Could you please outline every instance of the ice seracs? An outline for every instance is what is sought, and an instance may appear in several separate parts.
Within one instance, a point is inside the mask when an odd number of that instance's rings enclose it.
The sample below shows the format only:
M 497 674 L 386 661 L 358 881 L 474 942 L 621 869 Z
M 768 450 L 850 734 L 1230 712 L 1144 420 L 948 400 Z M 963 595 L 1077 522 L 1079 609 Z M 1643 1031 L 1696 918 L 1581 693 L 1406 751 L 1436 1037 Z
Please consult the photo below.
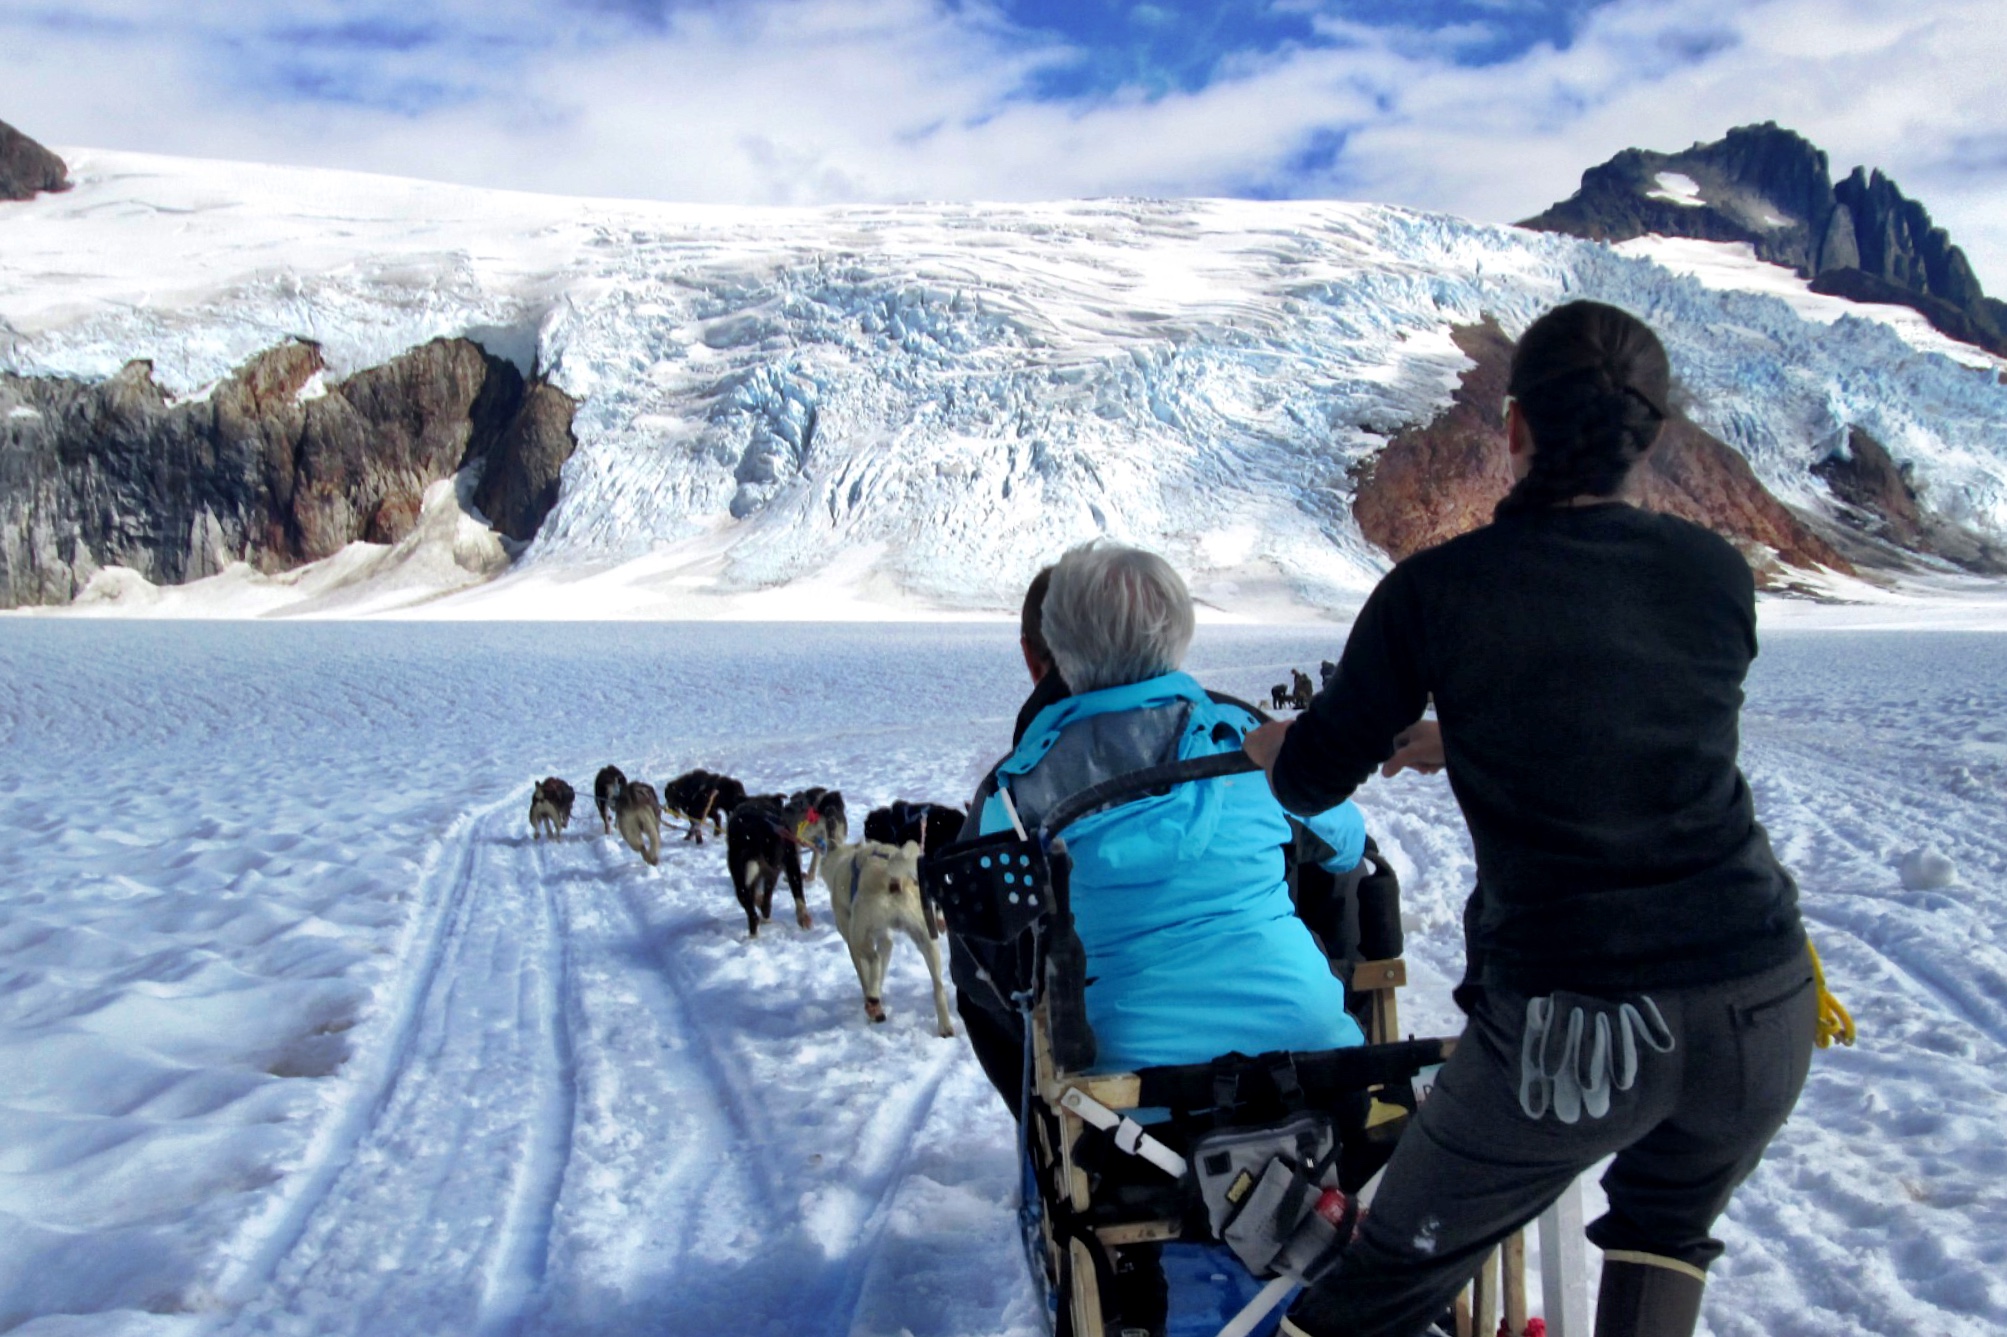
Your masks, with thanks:
M 1382 206 L 1323 202 L 1119 201 L 772 210 L 547 198 L 364 176 L 89 152 L 74 155 L 75 188 L 0 217 L 0 370 L 97 378 L 146 356 L 161 386 L 189 395 L 289 337 L 312 337 L 335 378 L 437 337 L 465 335 L 536 370 L 578 405 L 556 506 L 504 580 L 438 602 L 503 617 L 590 607 L 611 615 L 728 616 L 778 603 L 934 616 L 1009 610 L 1035 567 L 1069 545 L 1104 534 L 1163 551 L 1224 615 L 1298 619 L 1343 616 L 1388 564 L 1352 518 L 1353 477 L 1396 431 L 1439 413 L 1468 365 L 1450 331 L 1492 317 L 1508 336 L 1563 297 L 1593 296 L 1644 314 L 1665 338 L 1696 421 L 1744 456 L 1769 492 L 1797 508 L 1831 507 L 1813 466 L 1857 427 L 1885 444 L 1933 505 L 1981 534 L 2007 535 L 2007 396 L 2000 361 L 1944 338 L 1903 308 L 1859 306 L 1791 289 L 1775 266 L 1687 259 Z

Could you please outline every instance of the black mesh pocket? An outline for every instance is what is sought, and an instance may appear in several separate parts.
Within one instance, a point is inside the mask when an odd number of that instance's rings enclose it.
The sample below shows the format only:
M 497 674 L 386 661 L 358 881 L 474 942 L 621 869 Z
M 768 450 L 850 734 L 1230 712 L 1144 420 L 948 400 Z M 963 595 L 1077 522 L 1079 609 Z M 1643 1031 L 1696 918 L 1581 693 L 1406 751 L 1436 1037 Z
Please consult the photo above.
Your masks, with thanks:
M 1023 840 L 1007 832 L 929 852 L 921 861 L 920 873 L 923 890 L 940 908 L 950 931 L 973 940 L 1008 944 L 1053 909 L 1050 868 L 1037 840 Z

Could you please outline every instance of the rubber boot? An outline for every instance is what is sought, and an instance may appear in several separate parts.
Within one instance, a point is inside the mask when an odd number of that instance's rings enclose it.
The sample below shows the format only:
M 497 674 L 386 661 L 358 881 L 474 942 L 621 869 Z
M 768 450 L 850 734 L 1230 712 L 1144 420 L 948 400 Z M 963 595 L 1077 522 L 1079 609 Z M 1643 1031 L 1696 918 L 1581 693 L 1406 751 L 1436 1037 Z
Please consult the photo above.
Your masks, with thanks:
M 1700 1269 L 1674 1259 L 1644 1253 L 1626 1251 L 1606 1253 L 1598 1298 L 1594 1337 L 1691 1337 L 1696 1327 L 1705 1286 L 1705 1274 Z

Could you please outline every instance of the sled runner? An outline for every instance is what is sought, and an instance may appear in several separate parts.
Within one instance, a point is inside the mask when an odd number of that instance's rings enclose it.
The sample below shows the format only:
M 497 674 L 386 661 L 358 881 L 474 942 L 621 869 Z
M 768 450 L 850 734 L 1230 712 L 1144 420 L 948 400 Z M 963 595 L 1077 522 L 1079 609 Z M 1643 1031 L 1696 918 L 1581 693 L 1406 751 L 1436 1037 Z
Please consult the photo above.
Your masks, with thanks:
M 1095 1072 L 1095 1039 L 1087 1020 L 1085 991 L 1092 969 L 1072 920 L 1065 829 L 1085 816 L 1170 787 L 1250 771 L 1254 763 L 1237 751 L 1149 767 L 1102 782 L 1055 804 L 1033 832 L 1020 829 L 952 845 L 926 856 L 920 876 L 952 931 L 1016 966 L 996 981 L 1018 1010 L 1026 1037 L 1019 1132 L 1024 1184 L 1019 1223 L 1031 1273 L 1044 1292 L 1050 1326 L 1061 1337 L 1245 1337 L 1274 1331 L 1287 1292 L 1333 1263 L 1349 1240 L 1359 1191 L 1384 1162 L 1415 1103 L 1415 1079 L 1443 1060 L 1453 1040 L 1399 1040 L 1393 992 L 1406 981 L 1399 953 L 1398 885 L 1375 851 L 1338 885 L 1318 885 L 1315 862 L 1301 858 L 1291 892 L 1347 987 L 1347 1006 L 1361 1019 L 1367 1045 L 1312 1053 L 1224 1054 L 1204 1063 L 1117 1072 Z

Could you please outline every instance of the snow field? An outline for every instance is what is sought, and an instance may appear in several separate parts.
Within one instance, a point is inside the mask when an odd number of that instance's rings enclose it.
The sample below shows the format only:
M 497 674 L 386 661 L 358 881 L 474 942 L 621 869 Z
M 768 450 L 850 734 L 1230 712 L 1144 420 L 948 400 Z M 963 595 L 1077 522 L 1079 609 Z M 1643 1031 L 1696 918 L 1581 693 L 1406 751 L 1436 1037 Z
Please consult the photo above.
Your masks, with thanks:
M 1027 1337 L 1038 1329 L 1014 1240 L 1011 1126 L 962 1042 L 933 1037 L 925 969 L 908 947 L 894 953 L 886 1026 L 870 1027 L 819 886 L 805 933 L 787 907 L 749 943 L 716 840 L 685 846 L 672 826 L 658 871 L 597 830 L 589 778 L 607 760 L 656 783 L 693 764 L 728 770 L 759 789 L 838 784 L 855 815 L 896 796 L 960 801 L 1004 744 L 1024 684 L 1010 628 L 983 624 L 882 626 L 90 623 L 10 621 L 0 659 L 0 1329 L 32 1334 L 714 1332 Z M 1707 1313 L 1714 1334 L 1986 1333 L 2004 1325 L 2007 955 L 2000 942 L 2007 847 L 1996 813 L 2007 772 L 2007 641 L 1988 636 L 1798 633 L 1770 635 L 1751 684 L 1744 757 L 1766 825 L 1795 872 L 1834 988 L 1861 1021 L 1861 1047 L 1819 1054 L 1800 1109 L 1731 1210 Z M 1370 826 L 1404 877 L 1412 979 L 1402 1019 L 1416 1033 L 1451 1031 L 1470 849 L 1442 782 L 1406 775 L 1363 791 Z M 1205 627 L 1190 665 L 1210 685 L 1248 698 L 1337 650 L 1336 631 Z M 529 783 L 549 772 L 581 789 L 572 829 L 555 845 L 527 837 Z M 1926 843 L 1957 864 L 1956 887 L 1908 893 L 1894 863 Z

